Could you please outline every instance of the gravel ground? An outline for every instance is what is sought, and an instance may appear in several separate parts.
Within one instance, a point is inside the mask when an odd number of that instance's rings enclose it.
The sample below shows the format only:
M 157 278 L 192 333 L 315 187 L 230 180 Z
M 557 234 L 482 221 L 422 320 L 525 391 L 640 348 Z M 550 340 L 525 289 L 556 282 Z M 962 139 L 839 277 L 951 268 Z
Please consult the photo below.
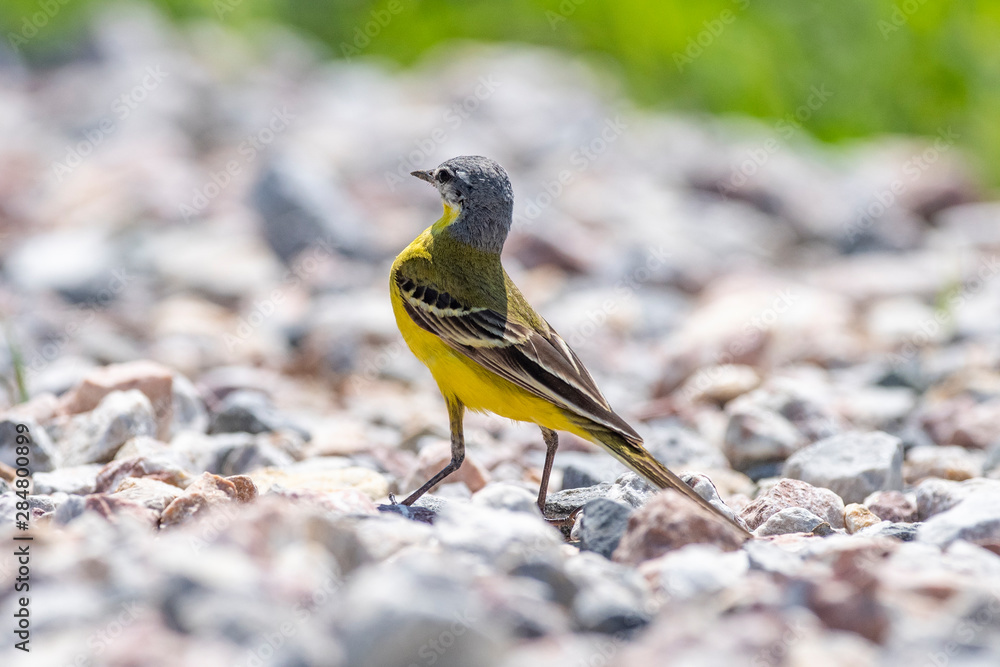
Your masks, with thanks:
M 9 391 L 0 391 L 0 540 L 30 534 L 30 658 L 5 633 L 2 664 L 93 665 L 575 666 L 580 665 L 997 665 L 1000 652 L 1000 204 L 988 200 L 945 126 L 935 139 L 887 138 L 835 148 L 814 144 L 793 117 L 771 124 L 640 111 L 625 100 L 611 77 L 556 53 L 522 47 L 451 45 L 404 72 L 362 59 L 329 62 L 293 35 L 262 29 L 251 41 L 212 24 L 175 29 L 145 11 L 121 11 L 96 23 L 88 46 L 69 60 L 31 71 L 0 58 L 0 308 L 5 326 L 0 364 Z M 489 155 L 510 171 L 517 201 L 505 265 L 531 301 L 578 352 L 618 411 L 638 428 L 655 456 L 730 507 L 756 536 L 745 543 L 672 493 L 658 494 L 598 448 L 564 434 L 554 473 L 550 509 L 573 515 L 563 532 L 545 522 L 533 502 L 545 453 L 538 430 L 481 414 L 468 416 L 466 464 L 409 518 L 377 509 L 428 479 L 449 458 L 446 409 L 428 372 L 404 349 L 389 308 L 387 272 L 393 256 L 438 215 L 438 196 L 407 173 L 467 152 Z M 30 531 L 17 530 L 18 434 L 30 432 Z M 2 547 L 0 609 L 7 620 L 21 608 L 15 547 Z M 31 400 L 16 401 L 14 349 L 20 352 Z M 803 120 L 835 92 L 819 86 L 799 111 Z

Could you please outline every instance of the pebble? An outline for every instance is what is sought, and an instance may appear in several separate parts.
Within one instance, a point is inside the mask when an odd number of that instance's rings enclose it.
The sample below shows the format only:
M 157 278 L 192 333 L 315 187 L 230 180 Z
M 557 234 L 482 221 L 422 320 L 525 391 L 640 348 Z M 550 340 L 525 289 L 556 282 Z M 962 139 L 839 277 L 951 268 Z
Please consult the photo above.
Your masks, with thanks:
M 240 390 L 231 393 L 225 397 L 211 416 L 208 432 L 212 434 L 229 433 L 245 433 L 256 434 L 287 430 L 293 431 L 307 442 L 311 437 L 309 432 L 295 424 L 288 418 L 277 411 L 269 399 L 264 395 L 255 391 Z
M 977 479 L 960 482 L 933 478 L 929 478 L 918 484 L 915 489 L 915 493 L 919 519 L 923 521 L 935 515 L 949 510 L 971 495 L 980 493 L 1000 495 L 1000 480 Z
M 834 436 L 817 442 L 798 452 L 786 461 L 784 471 L 785 476 L 805 481 L 815 486 L 831 489 L 847 503 L 860 503 L 873 492 L 881 490 L 901 490 L 903 482 L 902 474 L 903 452 L 902 442 L 897 438 L 882 432 L 851 433 Z
M 567 517 L 590 501 L 599 498 L 606 498 L 612 485 L 606 482 L 589 487 L 570 489 L 549 493 L 546 499 L 546 516 Z
M 783 510 L 790 508 L 802 508 L 807 510 L 828 523 L 834 528 L 840 529 L 844 527 L 843 520 L 844 502 L 838 495 L 827 489 L 816 487 L 800 480 L 782 479 L 763 494 L 754 500 L 742 510 L 741 516 L 750 530 L 755 530 L 774 515 Z
M 597 632 L 611 635 L 633 631 L 648 624 L 650 616 L 647 606 L 649 602 L 647 590 L 639 573 L 633 569 L 610 561 L 594 553 L 584 551 L 569 559 L 566 565 L 566 574 L 576 587 L 576 593 L 572 601 L 572 616 L 578 628 L 585 632 Z
M 162 439 L 169 437 L 173 413 L 173 372 L 165 366 L 145 360 L 126 363 L 113 364 L 96 369 L 89 373 L 80 383 L 61 398 L 61 411 L 65 414 L 75 414 L 86 413 L 96 409 L 107 395 L 113 392 L 125 392 L 136 389 L 146 396 L 155 414 L 156 424 L 156 436 Z
M 1000 494 L 996 491 L 981 490 L 972 493 L 949 509 L 935 514 L 926 520 L 921 526 L 918 532 L 918 539 L 941 546 L 947 546 L 957 540 L 963 540 L 976 544 L 1000 549 Z
M 918 509 L 914 494 L 905 494 L 899 491 L 889 490 L 891 491 L 877 491 L 866 498 L 864 504 L 871 512 L 885 521 L 896 522 L 912 522 L 918 519 Z
M 51 494 L 61 492 L 69 494 L 84 495 L 95 493 L 98 475 L 104 466 L 100 464 L 86 464 L 84 465 L 62 467 L 54 471 L 36 473 L 33 477 L 33 489 L 35 494 Z
M 136 388 L 126 391 L 113 391 L 104 396 L 92 411 L 70 417 L 62 429 L 57 442 L 64 465 L 72 466 L 90 463 L 106 463 L 114 457 L 120 447 L 131 438 L 142 436 L 155 436 L 157 428 L 155 411 L 148 398 Z
M 451 446 L 449 441 L 438 440 L 427 445 L 420 451 L 416 467 L 406 483 L 406 488 L 415 490 L 430 479 L 451 462 Z M 460 468 L 444 480 L 448 483 L 463 482 L 473 494 L 485 487 L 491 479 L 490 472 L 478 462 L 474 456 L 466 452 L 465 458 Z
M 642 563 L 638 569 L 653 589 L 672 601 L 682 601 L 716 594 L 736 585 L 749 572 L 750 560 L 747 551 L 724 551 L 713 545 L 701 544 L 691 544 Z
M 579 537 L 581 550 L 592 551 L 610 559 L 625 532 L 628 525 L 628 520 L 635 509 L 627 505 L 604 498 L 599 498 L 589 502 L 584 506 L 578 519 L 579 525 Z
M 47 472 L 58 468 L 61 464 L 60 455 L 47 432 L 37 421 L 29 417 L 19 417 L 7 416 L 0 419 L 0 462 L 8 466 L 16 467 L 18 444 L 30 443 L 30 456 L 31 470 L 39 472 Z M 17 436 L 21 436 L 20 443 Z M 23 433 L 26 427 L 27 434 Z
M 918 531 L 920 524 L 908 523 L 896 523 L 888 521 L 883 521 L 861 529 L 855 534 L 862 537 L 886 537 L 906 542 L 914 541 L 917 537 Z
M 537 494 L 532 492 L 520 485 L 511 483 L 495 482 L 489 484 L 473 495 L 471 501 L 476 505 L 517 512 L 524 512 L 529 514 L 540 515 L 540 511 L 537 501 Z
M 183 431 L 191 431 L 199 433 L 207 432 L 209 425 L 209 414 L 200 394 L 194 384 L 184 375 L 174 374 L 172 385 L 172 421 L 170 427 L 169 438 L 171 439 Z
M 607 490 L 605 497 L 610 500 L 634 508 L 640 507 L 647 503 L 657 492 L 656 488 L 634 472 L 628 471 L 619 476 Z
M 676 468 L 699 470 L 718 468 L 728 469 L 727 459 L 721 450 L 695 431 L 685 427 L 673 420 L 657 420 L 646 425 L 644 446 L 658 461 L 672 469 Z
M 182 489 L 154 478 L 144 477 L 140 478 L 130 477 L 122 480 L 112 491 L 111 495 L 121 499 L 137 503 L 143 506 L 161 513 L 174 500 L 183 493 Z
M 844 524 L 846 529 L 849 534 L 854 534 L 866 528 L 880 523 L 883 520 L 864 505 L 855 503 L 851 503 L 845 507 L 844 516 Z
M 167 528 L 189 522 L 197 518 L 202 518 L 211 511 L 233 502 L 248 503 L 256 499 L 258 492 L 254 483 L 249 477 L 239 476 L 224 478 L 208 473 L 204 473 L 186 488 L 182 494 L 169 503 L 159 516 L 160 527 Z
M 114 492 L 124 480 L 131 478 L 146 478 L 169 484 L 174 487 L 184 488 L 194 479 L 190 474 L 167 457 L 153 457 L 138 456 L 129 458 L 115 460 L 105 465 L 98 473 L 95 484 L 95 492 L 104 493 Z
M 290 451 L 297 453 L 302 444 L 294 435 L 265 433 L 254 435 L 242 433 L 208 435 L 187 431 L 182 433 L 171 442 L 171 449 L 187 470 L 194 472 L 209 472 L 222 475 L 245 474 L 262 468 L 288 466 L 295 462 Z
M 373 500 L 384 498 L 389 494 L 388 482 L 381 474 L 366 468 L 356 467 L 328 468 L 319 467 L 315 468 L 290 466 L 289 468 L 259 468 L 248 475 L 263 492 L 275 486 L 290 491 L 308 491 L 323 493 L 345 489 L 357 489 Z
M 714 544 L 727 552 L 739 549 L 744 539 L 737 529 L 675 492 L 664 492 L 655 495 L 651 500 L 629 517 L 627 529 L 613 555 L 614 561 L 635 565 L 688 544 L 699 543 Z
M 593 486 L 602 482 L 614 482 L 617 478 L 628 470 L 624 465 L 615 459 L 603 453 L 563 452 L 556 457 L 555 466 L 562 468 L 562 489 L 569 489 L 581 488 Z
M 783 461 L 805 444 L 805 440 L 796 428 L 786 419 L 776 412 L 752 406 L 741 406 L 733 405 L 725 434 L 724 452 L 733 467 L 738 470 L 746 472 L 762 464 L 774 463 Z
M 827 534 L 833 531 L 829 523 L 808 510 L 801 507 L 790 507 L 781 510 L 772 515 L 752 532 L 755 536 L 760 537 L 793 533 L 804 533 Z
M 904 466 L 904 476 L 907 484 L 912 485 L 919 483 L 923 479 L 932 477 L 956 481 L 960 481 L 982 476 L 985 459 L 985 453 L 972 451 L 956 446 L 944 446 L 926 445 L 911 448 L 907 451 Z

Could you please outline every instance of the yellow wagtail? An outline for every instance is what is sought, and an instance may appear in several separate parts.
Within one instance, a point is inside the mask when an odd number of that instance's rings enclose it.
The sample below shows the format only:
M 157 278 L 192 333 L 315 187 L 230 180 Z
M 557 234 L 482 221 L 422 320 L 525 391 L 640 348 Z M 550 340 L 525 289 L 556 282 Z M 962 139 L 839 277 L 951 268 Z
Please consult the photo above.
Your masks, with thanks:
M 538 498 L 539 507 L 545 515 L 546 492 L 558 440 L 557 431 L 567 431 L 604 447 L 624 464 L 661 489 L 672 488 L 716 514 L 731 520 L 643 449 L 641 437 L 613 411 L 578 357 L 548 323 L 533 310 L 501 266 L 501 252 L 512 223 L 513 191 L 506 171 L 496 162 L 480 156 L 462 156 L 448 160 L 435 169 L 411 174 L 436 186 L 443 201 L 444 215 L 400 253 L 392 265 L 390 284 L 392 304 L 398 327 L 411 350 L 430 369 L 448 406 L 451 434 L 451 462 L 402 502 L 408 506 L 462 465 L 464 454 L 463 416 L 466 408 L 539 425 L 547 449 Z

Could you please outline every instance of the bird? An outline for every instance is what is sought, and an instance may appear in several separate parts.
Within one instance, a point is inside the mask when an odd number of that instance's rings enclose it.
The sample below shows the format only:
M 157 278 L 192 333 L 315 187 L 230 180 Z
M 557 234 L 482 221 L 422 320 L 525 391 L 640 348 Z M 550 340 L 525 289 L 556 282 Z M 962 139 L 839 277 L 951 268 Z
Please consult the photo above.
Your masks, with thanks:
M 533 423 L 540 428 L 546 451 L 537 502 L 544 517 L 549 479 L 558 443 L 558 431 L 568 432 L 599 445 L 633 471 L 661 489 L 671 488 L 747 533 L 743 527 L 697 493 L 646 450 L 639 434 L 613 410 L 586 368 L 564 339 L 532 308 L 501 265 L 501 253 L 512 224 L 514 193 L 507 173 L 499 163 L 482 156 L 456 156 L 431 170 L 416 170 L 410 174 L 435 186 L 443 202 L 443 215 L 398 254 L 390 269 L 390 295 L 396 323 L 411 352 L 429 369 L 445 401 L 450 422 L 451 458 L 447 465 L 401 502 L 407 507 L 459 468 L 466 457 L 463 426 L 465 410 L 492 413 L 515 421 Z

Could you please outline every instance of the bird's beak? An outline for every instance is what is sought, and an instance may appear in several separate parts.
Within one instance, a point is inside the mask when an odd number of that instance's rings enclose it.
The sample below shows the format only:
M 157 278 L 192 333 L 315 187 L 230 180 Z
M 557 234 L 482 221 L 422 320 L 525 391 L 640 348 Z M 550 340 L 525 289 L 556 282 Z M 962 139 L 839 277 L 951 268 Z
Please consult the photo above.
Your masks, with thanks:
M 431 171 L 422 170 L 411 171 L 411 175 L 432 184 L 434 183 L 433 175 Z

